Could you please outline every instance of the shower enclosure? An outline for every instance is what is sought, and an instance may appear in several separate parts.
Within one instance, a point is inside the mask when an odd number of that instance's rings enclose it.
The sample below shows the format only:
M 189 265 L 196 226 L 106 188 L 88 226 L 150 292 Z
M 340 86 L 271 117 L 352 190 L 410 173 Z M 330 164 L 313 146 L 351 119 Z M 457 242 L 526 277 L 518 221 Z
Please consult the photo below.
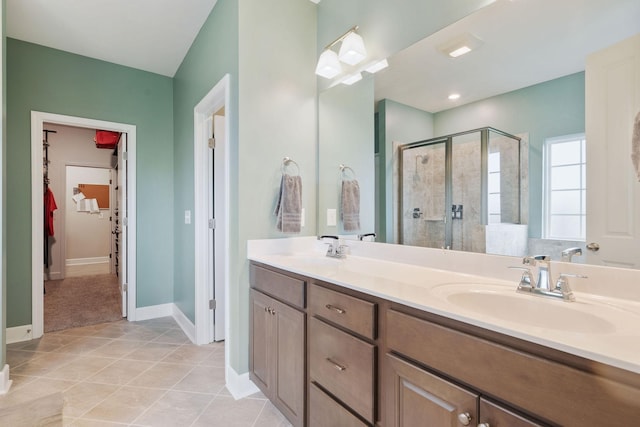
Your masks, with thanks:
M 488 236 L 502 224 L 520 224 L 520 138 L 493 128 L 487 127 L 403 145 L 399 147 L 399 237 L 400 243 L 418 246 L 442 248 L 478 252 L 487 252 Z

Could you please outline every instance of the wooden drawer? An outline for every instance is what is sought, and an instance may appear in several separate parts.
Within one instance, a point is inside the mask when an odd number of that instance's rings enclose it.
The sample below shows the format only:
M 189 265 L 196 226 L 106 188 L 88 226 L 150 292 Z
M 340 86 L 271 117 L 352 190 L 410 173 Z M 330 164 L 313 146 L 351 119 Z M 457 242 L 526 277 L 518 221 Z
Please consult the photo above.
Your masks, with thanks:
M 305 308 L 305 281 L 300 279 L 288 276 L 251 263 L 250 268 L 250 283 L 252 287 L 261 291 L 290 305 L 301 308 Z
M 376 304 L 338 292 L 313 284 L 309 285 L 309 305 L 310 313 L 348 329 L 362 336 L 374 340 L 376 337 Z
M 376 353 L 375 346 L 352 336 L 333 327 L 316 318 L 311 318 L 309 322 L 309 369 L 311 381 L 316 382 L 365 419 L 373 423 L 375 414 L 374 409 Z
M 386 316 L 387 321 L 386 338 L 388 348 L 456 379 L 474 388 L 504 401 L 542 420 L 549 420 L 561 425 L 598 426 L 605 420 L 612 425 L 635 425 L 640 417 L 640 389 L 526 353 L 393 310 L 388 310 Z
M 484 423 L 492 427 L 543 427 L 542 425 L 527 419 L 501 406 L 483 398 L 480 398 L 479 409 L 480 416 L 478 423 Z
M 367 425 L 334 400 L 313 384 L 310 384 L 309 391 L 309 427 L 367 427 Z

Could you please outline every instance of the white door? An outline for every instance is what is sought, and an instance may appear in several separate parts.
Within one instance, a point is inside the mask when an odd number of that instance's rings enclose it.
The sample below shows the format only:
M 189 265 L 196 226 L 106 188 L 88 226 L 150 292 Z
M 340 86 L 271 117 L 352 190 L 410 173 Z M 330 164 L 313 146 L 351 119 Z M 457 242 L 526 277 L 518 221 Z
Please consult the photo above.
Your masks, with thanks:
M 210 258 L 210 283 L 212 283 L 212 298 L 216 303 L 212 314 L 213 322 L 214 341 L 221 341 L 225 339 L 225 295 L 224 282 L 220 273 L 224 271 L 224 251 L 222 231 L 210 228 L 209 250 Z M 216 190 L 224 181 L 224 144 L 220 143 L 211 151 L 210 164 L 210 181 L 211 185 L 209 209 L 209 218 L 214 218 L 214 222 L 223 223 L 224 207 L 220 196 L 222 192 Z M 220 115 L 213 115 L 213 131 L 216 141 L 225 141 L 225 117 Z M 218 232 L 218 238 L 215 237 Z
M 634 118 L 640 111 L 640 34 L 593 54 L 586 59 L 586 95 L 587 215 L 587 248 L 588 263 L 629 268 L 640 268 L 640 185 L 631 161 L 631 142 Z
M 117 233 L 117 254 L 118 274 L 122 297 L 122 316 L 127 317 L 128 274 L 127 263 L 127 220 L 128 216 L 127 191 L 127 134 L 123 133 L 117 148 L 118 165 L 117 178 L 117 188 L 118 210 L 117 214 L 114 214 L 115 224 L 115 231 Z

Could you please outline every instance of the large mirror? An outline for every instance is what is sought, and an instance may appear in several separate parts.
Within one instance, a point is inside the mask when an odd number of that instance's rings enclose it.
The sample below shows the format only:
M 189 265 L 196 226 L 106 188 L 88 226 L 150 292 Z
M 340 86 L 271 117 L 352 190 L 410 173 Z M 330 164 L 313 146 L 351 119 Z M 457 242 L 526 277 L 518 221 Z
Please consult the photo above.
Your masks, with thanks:
M 328 225 L 330 207 L 339 207 L 339 181 L 343 179 L 338 163 L 354 163 L 362 192 L 360 233 L 375 230 L 381 242 L 417 244 L 415 239 L 401 239 L 401 226 L 415 221 L 434 221 L 433 202 L 420 206 L 401 206 L 401 166 L 405 165 L 405 182 L 413 185 L 423 176 L 434 176 L 426 159 L 439 157 L 407 150 L 404 160 L 399 154 L 403 146 L 488 127 L 520 139 L 521 158 L 519 191 L 521 196 L 519 225 L 524 225 L 526 243 L 521 251 L 528 253 L 547 253 L 559 260 L 561 250 L 571 246 L 580 246 L 585 254 L 573 260 L 586 263 L 585 222 L 597 220 L 595 216 L 584 218 L 589 184 L 605 178 L 584 172 L 585 147 L 585 64 L 587 56 L 640 33 L 640 3 L 636 0 L 531 0 L 513 1 L 500 0 L 439 31 L 389 58 L 389 68 L 352 86 L 336 86 L 320 93 L 319 154 L 319 232 L 350 233 L 339 225 Z M 581 212 L 562 211 L 562 207 L 550 209 L 551 199 L 570 200 L 582 208 Z M 472 51 L 455 59 L 446 54 L 462 39 L 471 45 Z M 561 174 L 578 165 L 578 184 Z M 559 175 L 554 188 L 545 188 L 551 174 Z M 452 207 L 443 205 L 446 215 L 456 215 L 447 211 Z M 448 99 L 455 92 L 460 98 Z M 632 266 L 621 261 L 618 266 Z M 573 146 L 573 154 L 565 152 Z

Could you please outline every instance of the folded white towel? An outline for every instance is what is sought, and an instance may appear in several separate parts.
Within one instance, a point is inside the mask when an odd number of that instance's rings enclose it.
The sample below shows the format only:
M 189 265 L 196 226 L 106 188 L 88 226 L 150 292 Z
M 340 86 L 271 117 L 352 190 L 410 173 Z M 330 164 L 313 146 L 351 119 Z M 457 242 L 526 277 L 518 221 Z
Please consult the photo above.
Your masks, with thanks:
M 639 181 L 640 181 L 640 111 L 635 118 L 632 139 L 632 150 L 631 157 L 633 165 Z
M 360 229 L 360 219 L 359 215 L 360 211 L 360 192 L 358 180 L 342 180 L 341 205 L 342 206 L 341 213 L 344 231 L 356 231 Z
M 301 176 L 291 176 L 287 174 L 283 174 L 282 176 L 279 194 L 275 212 L 274 212 L 277 217 L 277 230 L 288 233 L 298 233 L 301 231 L 302 207 L 301 195 L 302 189 Z

